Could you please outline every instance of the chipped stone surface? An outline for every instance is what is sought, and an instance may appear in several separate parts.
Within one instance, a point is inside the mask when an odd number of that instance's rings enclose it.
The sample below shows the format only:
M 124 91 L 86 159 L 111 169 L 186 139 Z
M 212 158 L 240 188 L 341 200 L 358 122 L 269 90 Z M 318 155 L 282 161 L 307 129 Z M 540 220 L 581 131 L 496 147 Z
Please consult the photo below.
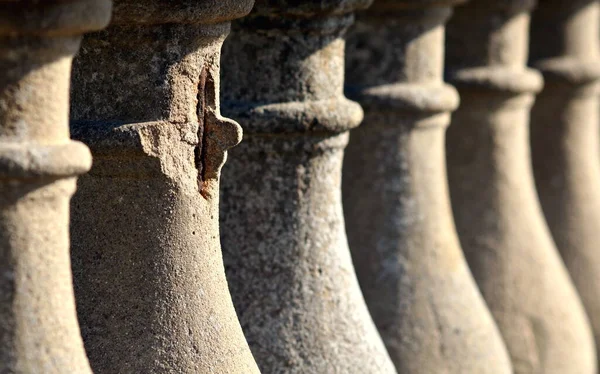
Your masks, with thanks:
M 358 285 L 347 246 L 340 195 L 341 166 L 349 128 L 357 126 L 363 117 L 361 107 L 343 97 L 344 59 L 344 31 L 352 22 L 350 11 L 367 5 L 369 0 L 279 1 L 258 1 L 253 14 L 238 23 L 224 47 L 223 86 L 224 112 L 239 121 L 244 130 L 245 141 L 231 151 L 229 160 L 223 171 L 221 213 L 222 240 L 226 270 L 235 306 L 253 354 L 264 373 L 396 373 L 369 315 Z
M 115 22 L 108 29 L 85 38 L 74 66 L 72 97 L 72 129 L 74 136 L 89 145 L 95 159 L 90 174 L 81 179 L 72 207 L 73 264 L 78 312 L 86 347 L 94 373 L 259 373 L 242 332 L 227 287 L 219 243 L 218 210 L 220 169 L 225 161 L 227 149 L 241 141 L 241 130 L 238 124 L 220 116 L 219 92 L 220 47 L 229 30 L 229 20 L 249 12 L 253 1 L 148 1 L 115 1 Z
M 535 180 L 542 207 L 553 237 L 581 297 L 593 327 L 598 349 L 600 338 L 600 253 L 597 246 L 600 241 L 600 165 L 597 158 L 599 153 L 600 111 L 598 104 L 598 81 L 600 77 L 600 52 L 598 36 L 600 17 L 600 4 L 596 1 L 565 1 L 542 0 L 532 15 L 531 63 L 544 74 L 545 86 L 532 110 L 531 138 L 532 154 Z
M 82 143 L 70 141 L 68 127 L 70 66 L 72 57 L 77 51 L 82 33 L 106 26 L 110 15 L 110 2 L 99 0 L 81 1 L 0 1 L 0 373 L 91 373 L 77 322 L 69 258 L 69 201 L 75 189 L 75 176 L 88 171 L 92 163 L 89 151 Z
M 447 139 L 448 168 L 452 203 L 461 244 L 475 278 L 504 338 L 516 373 L 573 374 L 590 374 L 596 372 L 595 350 L 590 327 L 575 289 L 559 256 L 543 218 L 534 186 L 528 140 L 528 116 L 535 94 L 542 88 L 542 80 L 538 72 L 525 68 L 528 46 L 529 13 L 534 1 L 496 1 L 474 0 L 457 8 L 447 27 L 447 55 L 448 77 L 458 89 L 461 96 L 461 105 L 453 116 Z
M 471 275 L 459 244 L 451 212 L 447 186 L 444 148 L 445 130 L 450 120 L 449 113 L 458 107 L 458 96 L 454 88 L 443 83 L 442 74 L 444 59 L 444 25 L 451 13 L 452 1 L 442 1 L 432 5 L 429 1 L 376 1 L 372 8 L 359 16 L 355 27 L 349 35 L 347 50 L 347 92 L 365 107 L 365 121 L 360 127 L 352 131 L 343 169 L 343 197 L 350 247 L 360 283 L 371 313 L 399 373 L 423 374 L 438 373 L 512 373 L 511 365 L 500 335 Z

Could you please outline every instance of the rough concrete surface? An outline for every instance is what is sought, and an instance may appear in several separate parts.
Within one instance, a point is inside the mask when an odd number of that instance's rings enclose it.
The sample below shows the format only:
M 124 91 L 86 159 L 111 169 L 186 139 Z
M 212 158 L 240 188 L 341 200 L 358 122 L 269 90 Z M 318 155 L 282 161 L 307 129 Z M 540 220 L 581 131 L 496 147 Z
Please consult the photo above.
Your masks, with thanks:
M 238 121 L 244 129 L 245 140 L 232 151 L 223 172 L 221 218 L 222 240 L 227 275 L 235 306 L 253 354 L 264 373 L 396 373 L 367 310 L 353 269 L 345 234 L 340 192 L 342 159 L 349 128 L 357 126 L 363 117 L 361 107 L 343 97 L 344 59 L 344 31 L 352 22 L 351 11 L 368 5 L 369 1 L 272 1 L 258 1 L 253 14 L 236 25 L 224 47 L 223 86 L 223 111 Z
M 82 178 L 72 204 L 73 267 L 78 313 L 86 348 L 95 373 L 259 373 L 239 325 L 227 286 L 219 244 L 219 180 L 227 149 L 241 141 L 241 131 L 237 123 L 219 116 L 219 89 L 220 47 L 229 30 L 229 20 L 249 12 L 253 1 L 157 1 L 115 1 L 114 25 L 85 39 L 74 66 L 72 97 L 72 128 L 74 136 L 89 145 L 94 157 L 94 165 L 89 175 Z
M 451 13 L 452 0 L 433 4 L 427 1 L 376 1 L 372 8 L 359 17 L 356 26 L 349 34 L 347 52 L 347 92 L 365 107 L 365 120 L 363 125 L 352 131 L 343 169 L 343 197 L 350 247 L 361 286 L 371 313 L 399 373 L 407 374 L 454 373 L 512 373 L 510 361 L 500 335 L 471 275 L 459 244 L 450 207 L 445 166 L 445 131 L 450 119 L 449 113 L 458 107 L 458 96 L 453 88 L 442 82 L 444 58 L 444 26 Z
M 526 68 L 528 45 L 529 14 L 534 1 L 474 1 L 457 8 L 447 27 L 447 54 L 448 78 L 458 88 L 462 103 L 453 116 L 447 139 L 448 167 L 451 197 L 460 241 L 474 276 L 505 340 L 516 373 L 583 374 L 596 372 L 595 348 L 590 328 L 581 303 L 553 242 L 543 216 L 534 187 L 528 135 L 529 113 L 535 95 L 542 87 L 542 77 L 535 71 Z

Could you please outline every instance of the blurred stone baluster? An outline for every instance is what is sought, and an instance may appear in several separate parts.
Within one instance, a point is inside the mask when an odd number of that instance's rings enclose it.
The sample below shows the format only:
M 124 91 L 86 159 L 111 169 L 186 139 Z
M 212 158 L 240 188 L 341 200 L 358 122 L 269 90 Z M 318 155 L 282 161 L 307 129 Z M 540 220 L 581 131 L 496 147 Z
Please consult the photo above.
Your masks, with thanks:
M 226 281 L 220 248 L 218 219 L 219 175 L 228 148 L 240 142 L 241 132 L 237 123 L 220 116 L 218 96 L 221 45 L 229 31 L 229 20 L 246 15 L 252 7 L 252 0 L 150 1 L 117 0 L 115 4 L 114 20 L 107 30 L 86 37 L 74 66 L 72 97 L 72 128 L 74 136 L 90 145 L 95 161 L 90 174 L 80 179 L 79 190 L 72 203 L 73 266 L 79 318 L 87 351 L 95 373 L 258 373 L 235 313 Z
M 573 374 L 590 374 L 596 372 L 594 345 L 589 324 L 581 303 L 553 242 L 543 217 L 534 187 L 528 138 L 528 120 L 535 93 L 542 88 L 542 79 L 538 73 L 527 68 L 529 13 L 534 5 L 532 1 L 515 0 L 507 1 L 475 0 L 458 8 L 448 25 L 447 66 L 449 80 L 459 89 L 462 104 L 453 116 L 447 139 L 448 166 L 451 196 L 459 237 L 471 269 L 505 340 L 516 373 Z
M 445 24 L 456 1 L 429 2 L 424 1 L 376 0 L 372 8 L 359 18 L 349 40 L 347 51 L 347 92 L 365 107 L 365 124 L 352 131 L 343 169 L 343 192 L 349 241 L 360 284 L 372 315 L 399 373 L 511 373 L 511 365 L 499 333 L 470 273 L 459 244 L 453 220 L 448 193 L 444 147 L 445 130 L 450 121 L 450 113 L 458 106 L 458 96 L 454 88 L 443 83 L 444 40 Z
M 261 369 L 267 373 L 396 373 L 369 314 L 358 285 L 347 246 L 341 202 L 340 180 L 343 154 L 348 138 L 347 131 L 361 122 L 363 114 L 359 105 L 346 99 L 343 94 L 345 30 L 353 23 L 352 11 L 369 6 L 370 0 L 313 0 L 309 1 L 259 0 L 251 16 L 239 22 L 224 46 L 223 82 L 224 112 L 238 120 L 244 129 L 245 141 L 232 151 L 223 177 L 221 218 L 222 240 L 227 274 L 234 302 L 247 339 Z
M 105 27 L 110 18 L 111 2 L 106 0 L 38 1 L 0 1 L 0 372 L 25 374 L 42 373 L 91 373 L 77 322 L 69 257 L 69 201 L 75 190 L 77 176 L 89 170 L 91 163 L 90 151 L 83 144 L 70 140 L 68 124 L 69 106 L 69 81 L 72 59 L 79 47 L 82 33 Z
M 598 99 L 598 79 L 600 75 L 599 31 L 600 3 L 592 0 L 567 1 L 557 0 L 542 0 L 532 16 L 531 62 L 544 74 L 545 86 L 532 110 L 531 139 L 533 166 L 537 189 L 545 216 L 557 246 L 578 290 L 591 321 L 597 342 L 600 338 L 600 167 L 598 160 L 600 121 Z

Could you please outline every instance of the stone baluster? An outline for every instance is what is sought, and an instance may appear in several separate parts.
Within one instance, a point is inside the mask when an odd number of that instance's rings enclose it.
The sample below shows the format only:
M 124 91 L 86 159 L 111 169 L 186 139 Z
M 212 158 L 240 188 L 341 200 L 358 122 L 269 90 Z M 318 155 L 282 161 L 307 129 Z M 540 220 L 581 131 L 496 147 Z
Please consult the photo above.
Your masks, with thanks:
M 361 122 L 363 114 L 359 105 L 346 99 L 343 94 L 345 29 L 354 21 L 351 11 L 368 6 L 371 0 L 313 0 L 301 2 L 284 0 L 259 0 L 252 15 L 238 23 L 224 47 L 223 87 L 223 111 L 240 122 L 246 135 L 243 143 L 232 151 L 223 177 L 221 218 L 222 240 L 226 270 L 235 306 L 250 346 L 261 369 L 266 373 L 396 373 L 369 315 L 357 282 L 347 245 L 341 203 L 341 172 L 343 152 L 348 138 L 347 131 Z
M 448 193 L 444 148 L 445 130 L 450 121 L 450 113 L 458 106 L 458 96 L 454 88 L 443 83 L 444 40 L 445 24 L 452 12 L 453 1 L 430 2 L 425 1 L 376 0 L 372 8 L 358 19 L 356 27 L 348 38 L 347 79 L 347 92 L 365 107 L 365 120 L 362 126 L 352 131 L 343 170 L 343 192 L 349 241 L 360 284 L 370 310 L 399 373 L 511 373 L 511 365 L 499 333 L 470 273 L 459 244 L 453 220 Z
M 600 75 L 600 59 L 598 34 L 600 17 L 600 2 L 592 0 L 568 1 L 552 0 L 542 0 L 533 15 L 532 22 L 531 59 L 535 67 L 544 74 L 545 86 L 532 110 L 531 139 L 533 166 L 537 189 L 545 216 L 557 246 L 577 288 L 590 318 L 597 342 L 600 341 L 600 240 L 600 195 L 599 130 L 598 79 Z
M 73 55 L 78 51 L 82 33 L 104 27 L 109 22 L 111 3 L 104 0 L 38 1 L 0 1 L 0 373 L 91 373 L 77 322 L 69 257 L 69 201 L 75 189 L 77 176 L 91 167 L 90 153 L 84 145 L 70 140 L 68 124 L 69 104 L 69 80 Z
M 95 159 L 90 175 L 80 179 L 79 190 L 72 203 L 73 266 L 79 318 L 86 347 L 94 373 L 259 373 L 245 340 L 228 291 L 220 249 L 218 220 L 219 176 L 226 150 L 240 141 L 241 133 L 238 124 L 220 116 L 218 96 L 219 87 L 220 47 L 230 28 L 229 20 L 246 15 L 252 8 L 252 0 L 149 1 L 117 0 L 115 6 L 113 21 L 107 30 L 86 37 L 74 66 L 72 97 L 72 128 L 74 136 L 88 144 Z
M 447 27 L 447 71 L 449 80 L 457 87 L 461 96 L 461 107 L 454 113 L 447 137 L 448 168 L 451 196 L 458 231 L 462 246 L 474 276 L 505 340 L 516 373 L 573 374 L 590 374 L 596 372 L 594 345 L 589 325 L 581 303 L 556 249 L 544 220 L 534 187 L 528 139 L 528 117 L 535 93 L 541 89 L 542 79 L 538 73 L 525 67 L 528 49 L 529 14 L 534 1 L 513 0 L 509 1 L 474 0 L 457 8 Z

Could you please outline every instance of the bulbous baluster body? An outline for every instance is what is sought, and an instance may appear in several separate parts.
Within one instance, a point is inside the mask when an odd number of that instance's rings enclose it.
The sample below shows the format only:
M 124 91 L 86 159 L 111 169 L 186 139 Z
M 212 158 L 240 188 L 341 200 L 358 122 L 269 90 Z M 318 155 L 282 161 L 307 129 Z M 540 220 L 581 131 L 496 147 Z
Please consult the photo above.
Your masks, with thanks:
M 66 1 L 0 1 L 0 373 L 30 374 L 91 373 L 77 322 L 69 257 L 69 201 L 75 190 L 77 176 L 89 170 L 91 163 L 90 151 L 82 144 L 70 140 L 68 124 L 69 104 L 69 81 L 72 57 L 78 51 L 82 33 L 103 28 L 110 21 L 111 1 L 95 0 L 70 0 Z
M 73 135 L 88 144 L 95 158 L 94 166 L 88 176 L 80 180 L 79 191 L 73 201 L 73 264 L 79 317 L 86 347 L 94 373 L 258 373 L 235 313 L 226 281 L 219 243 L 218 209 L 220 169 L 225 159 L 226 150 L 240 141 L 241 132 L 237 124 L 220 116 L 218 96 L 221 45 L 229 30 L 229 20 L 245 15 L 251 9 L 252 1 L 194 1 L 123 1 L 116 1 L 113 21 L 107 30 L 86 37 L 74 66 L 72 124 Z
M 529 113 L 535 94 L 543 87 L 540 74 L 524 66 L 527 61 L 529 14 L 534 2 L 475 0 L 455 9 L 455 14 L 448 25 L 447 56 L 448 77 L 458 88 L 462 102 L 453 116 L 447 139 L 448 165 L 451 199 L 461 244 L 475 278 L 504 338 L 516 373 L 574 374 L 595 373 L 594 345 L 587 319 L 577 294 L 556 249 L 542 215 L 534 186 L 528 138 Z
M 347 245 L 342 212 L 340 184 L 343 151 L 347 142 L 347 130 L 359 124 L 362 118 L 362 108 L 343 97 L 344 57 L 344 32 L 352 22 L 351 10 L 366 6 L 370 1 L 328 1 L 297 2 L 275 1 L 258 1 L 252 15 L 238 24 L 224 48 L 225 60 L 234 61 L 223 68 L 224 113 L 239 121 L 245 132 L 244 142 L 231 153 L 223 178 L 221 220 L 225 265 L 235 305 L 250 346 L 262 371 L 268 373 L 390 373 L 395 371 L 369 315 L 357 282 Z
M 352 131 L 343 171 L 343 194 L 349 241 L 359 280 L 371 313 L 399 373 L 511 373 L 510 362 L 499 333 L 470 273 L 459 244 L 450 208 L 445 167 L 444 139 L 451 112 L 458 106 L 458 96 L 454 88 L 443 83 L 444 26 L 451 13 L 452 2 L 430 3 L 426 1 L 375 1 L 372 8 L 359 17 L 356 28 L 349 35 L 347 92 L 365 107 L 365 120 L 362 126 Z
M 600 17 L 600 4 L 596 1 L 559 1 L 545 0 L 540 2 L 532 17 L 531 64 L 544 74 L 545 85 L 532 109 L 531 140 L 533 168 L 536 185 L 541 204 L 552 235 L 581 297 L 592 325 L 597 343 L 600 338 L 600 252 L 600 186 L 599 139 L 600 109 L 598 103 L 598 79 L 600 75 L 600 62 L 598 33 Z

